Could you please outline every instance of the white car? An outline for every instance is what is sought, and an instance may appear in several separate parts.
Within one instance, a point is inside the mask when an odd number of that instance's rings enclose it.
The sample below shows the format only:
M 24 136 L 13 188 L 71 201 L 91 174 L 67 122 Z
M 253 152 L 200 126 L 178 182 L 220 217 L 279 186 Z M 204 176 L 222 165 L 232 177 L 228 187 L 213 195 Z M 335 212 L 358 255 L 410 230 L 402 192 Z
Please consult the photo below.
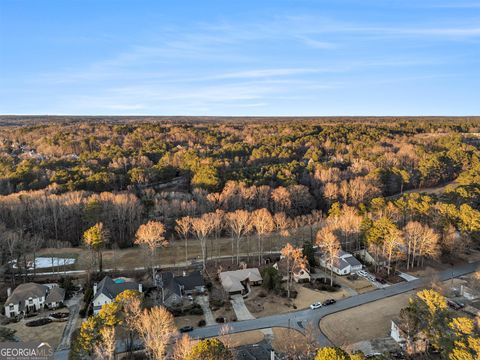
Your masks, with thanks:
M 312 304 L 311 303 L 310 308 L 313 310 L 317 309 L 322 307 L 322 306 L 321 302 L 316 302 Z
M 358 270 L 360 271 L 357 271 L 357 275 L 364 277 L 367 277 L 369 275 L 366 271 L 362 270 Z

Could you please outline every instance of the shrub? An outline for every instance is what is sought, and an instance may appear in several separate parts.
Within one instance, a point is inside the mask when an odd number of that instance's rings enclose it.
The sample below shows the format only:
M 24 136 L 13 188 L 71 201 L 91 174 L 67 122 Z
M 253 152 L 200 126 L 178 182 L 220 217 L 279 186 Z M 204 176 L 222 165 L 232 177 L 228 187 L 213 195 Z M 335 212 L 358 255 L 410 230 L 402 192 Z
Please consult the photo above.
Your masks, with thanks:
M 54 312 L 53 314 L 52 312 L 49 316 L 56 319 L 64 319 L 69 317 L 69 313 L 63 312 Z
M 42 326 L 48 324 L 52 322 L 52 320 L 48 318 L 41 318 L 43 319 L 34 320 L 26 323 L 25 325 L 29 327 L 33 327 Z
M 224 300 L 217 298 L 213 299 L 210 300 L 210 305 L 213 306 L 217 307 L 219 308 L 224 306 L 225 302 Z
M 215 319 L 217 323 L 223 323 L 225 322 L 225 318 L 223 317 L 218 317 Z
M 203 310 L 200 308 L 193 308 L 191 309 L 190 309 L 188 313 L 191 315 L 203 315 Z
M 202 320 L 199 321 L 198 324 L 199 327 L 204 327 L 206 325 L 206 321 L 202 319 Z

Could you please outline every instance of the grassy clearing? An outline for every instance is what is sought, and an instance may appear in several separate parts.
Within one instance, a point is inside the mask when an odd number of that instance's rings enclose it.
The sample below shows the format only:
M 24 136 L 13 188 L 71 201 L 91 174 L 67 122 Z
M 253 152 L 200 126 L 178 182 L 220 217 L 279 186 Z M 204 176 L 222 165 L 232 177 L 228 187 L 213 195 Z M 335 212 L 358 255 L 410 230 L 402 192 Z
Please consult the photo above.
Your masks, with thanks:
M 137 246 L 132 248 L 115 250 L 107 250 L 103 251 L 103 267 L 106 269 L 133 269 L 147 266 L 150 260 L 147 253 Z M 311 238 L 311 233 L 310 226 L 292 230 L 290 236 L 284 237 L 277 234 L 268 235 L 263 239 L 264 251 L 278 251 L 288 242 L 296 246 L 300 246 Z M 36 256 L 76 257 L 77 261 L 71 270 L 85 270 L 90 267 L 92 254 L 88 249 L 82 248 L 65 248 L 61 249 L 53 248 L 46 248 L 38 252 Z M 161 267 L 163 265 L 183 265 L 185 262 L 185 243 L 181 240 L 175 240 L 166 248 L 158 249 L 155 260 L 155 264 Z M 208 241 L 207 248 L 208 256 L 226 256 L 228 257 L 232 255 L 231 242 L 231 238 L 221 238 Z M 253 235 L 242 240 L 240 244 L 240 252 L 243 254 L 250 254 L 253 260 L 257 252 L 257 238 Z M 195 239 L 188 239 L 188 260 L 201 260 L 201 249 L 199 241 Z M 313 236 L 317 229 L 313 229 Z
M 17 323 L 12 323 L 4 326 L 8 328 L 16 331 L 15 335 L 22 341 L 28 341 L 47 342 L 52 348 L 56 348 L 60 342 L 66 322 L 54 322 L 42 326 L 34 327 L 28 327 L 24 324 L 27 321 L 23 320 Z M 33 319 L 28 319 L 28 321 L 36 319 L 37 318 L 31 318 Z
M 330 315 L 320 321 L 320 327 L 323 333 L 337 346 L 345 346 L 354 343 L 381 337 L 385 337 L 389 336 L 392 319 L 397 316 L 402 308 L 408 305 L 408 300 L 414 293 L 413 291 L 403 294 L 384 299 Z

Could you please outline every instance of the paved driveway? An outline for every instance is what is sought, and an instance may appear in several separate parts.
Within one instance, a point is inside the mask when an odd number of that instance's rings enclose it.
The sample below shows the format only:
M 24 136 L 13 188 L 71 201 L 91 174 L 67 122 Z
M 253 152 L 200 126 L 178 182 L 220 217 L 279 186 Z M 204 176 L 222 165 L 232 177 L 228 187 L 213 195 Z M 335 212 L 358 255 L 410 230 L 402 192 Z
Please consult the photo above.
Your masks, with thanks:
M 61 341 L 56 350 L 54 354 L 54 360 L 67 360 L 71 344 L 71 338 L 77 322 L 79 316 L 80 302 L 83 297 L 83 294 L 76 294 L 70 299 L 65 302 L 69 310 L 70 315 L 65 326 Z
M 204 295 L 200 296 L 196 296 L 195 300 L 201 307 L 203 311 L 206 323 L 207 326 L 216 324 L 213 314 L 209 306 L 209 299 L 208 295 Z

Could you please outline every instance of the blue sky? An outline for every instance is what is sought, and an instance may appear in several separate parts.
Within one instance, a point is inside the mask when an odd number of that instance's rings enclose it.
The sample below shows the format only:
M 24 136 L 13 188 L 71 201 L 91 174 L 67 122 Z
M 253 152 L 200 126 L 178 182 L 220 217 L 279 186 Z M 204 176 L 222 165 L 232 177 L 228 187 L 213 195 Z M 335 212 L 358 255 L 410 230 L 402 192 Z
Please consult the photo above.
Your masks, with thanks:
M 304 0 L 222 0 L 163 1 L 131 0 L 0 0 L 0 114 L 237 115 L 480 115 L 480 0 L 336 0 L 326 1 Z

